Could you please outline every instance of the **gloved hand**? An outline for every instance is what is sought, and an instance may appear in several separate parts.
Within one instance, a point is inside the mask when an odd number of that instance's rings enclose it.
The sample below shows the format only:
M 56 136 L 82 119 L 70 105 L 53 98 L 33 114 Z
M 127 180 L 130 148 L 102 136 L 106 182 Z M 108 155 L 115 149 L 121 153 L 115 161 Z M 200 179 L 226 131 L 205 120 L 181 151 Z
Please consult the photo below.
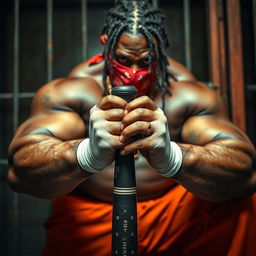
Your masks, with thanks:
M 122 119 L 124 115 L 124 108 L 127 103 L 122 99 L 116 96 L 109 95 L 105 97 L 95 106 L 90 110 L 89 129 L 89 137 L 81 141 L 77 149 L 77 159 L 79 164 L 81 168 L 91 173 L 95 173 L 101 170 L 113 162 L 115 155 L 116 149 L 124 146 L 124 144 L 119 140 L 119 136 L 121 132 L 120 127 Z
M 144 96 L 133 101 L 126 106 L 126 113 L 127 113 L 123 119 L 122 124 L 124 128 L 121 134 L 120 140 L 123 142 L 129 141 L 131 137 L 138 134 L 142 134 L 139 140 L 133 141 L 122 149 L 121 154 L 126 154 L 139 150 L 151 166 L 157 170 L 162 175 L 168 177 L 174 176 L 178 171 L 182 164 L 182 152 L 179 146 L 174 142 L 170 141 L 170 137 L 167 118 L 162 110 L 156 106 L 154 102 L 148 97 Z

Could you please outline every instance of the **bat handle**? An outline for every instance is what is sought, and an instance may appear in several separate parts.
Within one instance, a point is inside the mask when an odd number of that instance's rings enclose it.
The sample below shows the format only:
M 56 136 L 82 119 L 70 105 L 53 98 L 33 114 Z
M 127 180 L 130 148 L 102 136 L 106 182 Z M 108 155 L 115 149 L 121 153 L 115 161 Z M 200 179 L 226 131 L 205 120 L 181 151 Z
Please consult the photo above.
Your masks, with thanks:
M 113 198 L 112 227 L 112 256 L 117 255 L 137 255 L 137 206 L 136 183 L 134 157 L 133 153 L 123 156 L 117 151 L 115 159 L 114 181 Z M 112 94 L 119 96 L 126 100 L 128 102 L 135 98 L 137 93 L 137 89 L 132 86 L 119 86 L 112 89 Z

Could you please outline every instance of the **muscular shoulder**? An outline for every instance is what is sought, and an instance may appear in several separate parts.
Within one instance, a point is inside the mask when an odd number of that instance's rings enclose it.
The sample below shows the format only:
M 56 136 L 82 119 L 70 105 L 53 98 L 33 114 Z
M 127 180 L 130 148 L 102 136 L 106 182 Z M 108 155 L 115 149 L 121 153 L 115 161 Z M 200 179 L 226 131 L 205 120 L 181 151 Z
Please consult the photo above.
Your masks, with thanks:
M 183 81 L 196 82 L 197 80 L 190 70 L 188 70 L 185 66 L 171 58 L 168 58 L 168 62 L 169 64 L 167 68 L 169 73 L 172 75 L 170 76 L 174 78 L 178 81 Z
M 68 75 L 68 77 L 78 77 L 76 78 L 83 77 L 88 77 L 92 78 L 100 84 L 102 84 L 102 77 L 104 66 L 104 61 L 100 61 L 99 63 L 91 65 L 90 63 L 89 65 L 89 60 L 88 60 L 81 63 L 72 69 Z
M 74 111 L 79 112 L 92 106 L 97 103 L 98 99 L 102 96 L 102 89 L 98 83 L 94 79 L 88 78 L 64 78 L 62 79 L 56 79 L 40 88 L 35 97 L 32 103 L 32 114 L 36 114 L 41 112 L 54 111 Z
M 165 112 L 166 116 L 167 116 L 171 134 L 173 139 L 177 141 L 181 141 L 181 133 L 184 125 L 191 117 L 204 116 L 215 116 L 227 118 L 226 111 L 223 103 L 219 96 L 211 89 L 205 85 L 201 83 L 197 82 L 173 82 L 170 89 L 171 95 L 167 98 L 166 96 Z
M 223 102 L 216 92 L 209 88 L 205 84 L 198 82 L 173 82 L 171 89 L 172 96 L 170 98 L 170 103 L 167 107 L 175 110 L 186 119 L 192 116 L 199 115 L 217 115 L 222 116 L 226 115 L 225 108 Z

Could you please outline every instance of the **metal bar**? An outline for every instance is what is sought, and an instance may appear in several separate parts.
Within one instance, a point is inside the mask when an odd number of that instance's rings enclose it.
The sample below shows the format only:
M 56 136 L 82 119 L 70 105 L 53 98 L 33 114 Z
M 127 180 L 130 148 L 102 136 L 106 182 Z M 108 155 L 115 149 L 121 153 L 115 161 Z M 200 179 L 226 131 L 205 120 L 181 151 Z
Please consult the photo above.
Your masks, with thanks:
M 156 7 L 158 7 L 158 0 L 152 0 L 152 5 Z
M 13 76 L 14 74 L 13 83 L 13 131 L 17 128 L 19 120 L 18 109 L 19 111 L 19 100 L 18 96 L 19 92 L 19 10 L 19 0 L 13 0 L 15 1 L 14 12 L 14 45 L 13 52 L 14 50 L 13 71 Z
M 190 0 L 183 0 L 183 12 L 184 26 L 184 30 L 185 48 L 185 63 L 186 67 L 190 70 L 192 69 L 191 54 L 191 41 L 190 34 L 191 36 L 190 27 Z
M 19 100 L 21 98 L 30 98 L 34 97 L 35 93 L 33 92 L 20 92 L 18 95 Z M 0 99 L 13 99 L 14 95 L 14 93 L 1 93 L 0 95 Z
M 208 3 L 209 30 L 209 47 L 210 57 L 209 61 L 210 71 L 210 77 L 213 85 L 218 86 L 216 92 L 227 102 L 227 88 L 226 65 L 226 57 L 225 36 L 224 25 L 223 0 L 209 0 Z M 228 106 L 228 102 L 226 105 Z
M 19 121 L 19 100 L 18 96 L 19 90 L 19 30 L 20 8 L 20 4 L 19 0 L 14 0 L 14 42 L 13 49 L 14 53 L 13 73 L 14 76 L 13 81 L 13 131 L 17 128 Z M 19 255 L 19 242 L 18 244 L 19 238 L 19 195 L 15 192 L 11 197 L 11 204 L 12 210 L 9 216 L 11 218 L 10 229 L 10 238 L 11 244 L 8 244 L 8 248 L 10 252 L 10 255 Z
M 7 159 L 0 159 L 0 165 L 7 165 L 8 163 Z
M 220 92 L 221 96 L 227 104 L 228 105 L 227 81 L 227 72 L 226 53 L 226 38 L 225 33 L 224 14 L 224 5 L 223 0 L 218 0 L 218 8 L 219 20 L 218 18 L 219 24 L 219 35 L 220 59 L 220 84 Z
M 233 122 L 244 131 L 246 131 L 245 108 L 244 82 L 243 63 L 242 48 L 241 19 L 240 10 L 240 6 L 239 1 L 235 0 L 227 0 L 226 4 L 227 4 L 228 35 L 229 51 L 229 71 L 230 78 L 229 76 L 231 94 L 231 98 L 232 118 Z
M 221 81 L 220 76 L 221 78 L 220 71 L 220 55 L 219 36 L 218 15 L 218 6 L 217 1 L 219 0 L 211 0 L 209 1 L 208 2 L 208 7 L 209 27 L 209 50 L 210 56 L 209 60 L 210 72 L 210 79 L 214 85 L 221 85 Z M 221 91 L 217 89 L 218 93 Z
M 82 61 L 86 60 L 88 55 L 87 51 L 88 51 L 87 47 L 88 43 L 87 36 L 87 0 L 81 0 L 81 22 L 82 44 L 82 56 L 83 60 Z
M 256 91 L 256 84 L 246 84 L 246 90 L 251 91 Z
M 53 0 L 47 0 L 47 80 L 48 82 L 52 80 L 53 76 Z
M 253 0 L 252 16 L 253 20 L 253 27 L 254 43 L 254 62 L 256 66 L 256 0 Z

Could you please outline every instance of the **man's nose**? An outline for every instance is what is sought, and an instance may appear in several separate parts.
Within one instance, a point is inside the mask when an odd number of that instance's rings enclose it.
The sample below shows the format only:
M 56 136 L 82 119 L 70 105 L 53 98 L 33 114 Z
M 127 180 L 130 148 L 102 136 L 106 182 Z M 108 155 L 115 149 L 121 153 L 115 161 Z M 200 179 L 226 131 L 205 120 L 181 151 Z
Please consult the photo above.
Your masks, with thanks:
M 135 73 L 138 68 L 139 68 L 137 64 L 133 64 L 131 65 L 132 73 Z

